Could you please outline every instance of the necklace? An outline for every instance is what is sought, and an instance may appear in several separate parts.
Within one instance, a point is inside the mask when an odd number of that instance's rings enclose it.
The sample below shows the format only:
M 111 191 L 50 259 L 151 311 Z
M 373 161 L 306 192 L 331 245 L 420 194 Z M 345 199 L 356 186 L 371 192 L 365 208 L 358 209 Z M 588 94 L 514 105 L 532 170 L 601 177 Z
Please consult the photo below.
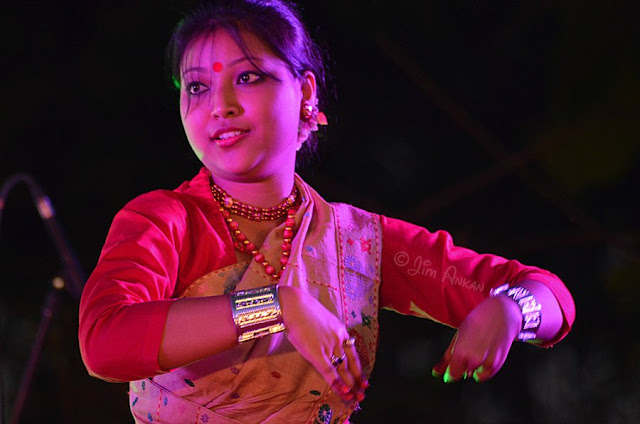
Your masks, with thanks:
M 271 208 L 255 208 L 249 205 L 244 204 L 235 200 L 220 188 L 214 189 L 214 184 L 212 184 L 212 191 L 214 199 L 219 206 L 219 210 L 223 216 L 232 235 L 236 239 L 233 243 L 234 247 L 238 252 L 252 255 L 255 261 L 259 263 L 263 266 L 265 273 L 278 282 L 288 263 L 291 249 L 291 245 L 294 234 L 293 229 L 295 222 L 295 215 L 297 211 L 298 191 L 295 185 L 290 196 L 281 204 Z M 283 242 L 281 246 L 282 252 L 280 260 L 281 269 L 277 273 L 274 266 L 269 263 L 254 243 L 250 241 L 244 233 L 239 228 L 239 224 L 231 216 L 232 212 L 251 220 L 254 215 L 246 216 L 241 213 L 236 212 L 223 200 L 230 199 L 234 202 L 230 205 L 240 205 L 237 210 L 241 210 L 245 211 L 250 208 L 260 213 L 259 217 L 252 219 L 256 221 L 269 220 L 273 220 L 286 215 L 285 226 L 283 233 Z M 274 210 L 278 210 L 272 214 L 266 215 L 270 217 L 277 214 L 278 216 L 274 218 L 265 218 L 265 209 Z M 284 213 L 279 212 L 283 204 L 289 204 L 288 209 L 284 209 Z M 222 194 L 222 201 L 218 199 L 216 193 Z
M 241 202 L 235 199 L 225 191 L 214 183 L 211 183 L 211 189 L 214 199 L 232 213 L 254 221 L 275 220 L 284 217 L 296 202 L 298 197 L 298 188 L 294 186 L 289 196 L 282 202 L 275 206 L 267 208 L 255 207 Z

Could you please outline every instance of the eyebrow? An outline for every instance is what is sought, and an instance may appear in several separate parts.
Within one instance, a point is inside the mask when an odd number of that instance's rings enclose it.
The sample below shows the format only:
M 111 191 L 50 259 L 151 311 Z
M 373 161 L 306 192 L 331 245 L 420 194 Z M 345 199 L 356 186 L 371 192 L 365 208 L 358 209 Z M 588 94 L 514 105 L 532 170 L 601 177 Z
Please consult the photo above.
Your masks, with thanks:
M 240 58 L 234 60 L 229 63 L 229 66 L 232 66 L 244 61 L 249 61 L 262 62 L 263 60 L 262 58 L 253 56 L 244 56 Z
M 249 57 L 250 56 L 244 56 L 230 62 L 228 66 L 233 66 L 244 61 L 246 61 L 263 62 L 262 58 L 253 56 Z M 185 70 L 183 74 L 187 74 L 191 72 L 201 72 L 208 71 L 208 68 L 202 67 L 192 67 Z
M 182 73 L 185 74 L 192 72 L 201 72 L 206 70 L 206 68 L 202 67 L 192 67 L 187 69 Z

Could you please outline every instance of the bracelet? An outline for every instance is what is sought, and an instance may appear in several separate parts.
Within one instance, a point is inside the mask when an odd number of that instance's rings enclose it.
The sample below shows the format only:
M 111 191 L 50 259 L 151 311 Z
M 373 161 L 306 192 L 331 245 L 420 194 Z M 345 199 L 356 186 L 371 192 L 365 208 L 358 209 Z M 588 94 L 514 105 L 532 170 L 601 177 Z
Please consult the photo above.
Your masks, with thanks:
M 519 286 L 515 286 L 510 288 L 508 284 L 503 285 L 491 290 L 490 295 L 492 297 L 502 294 L 514 300 L 518 305 L 522 313 L 522 326 L 517 338 L 519 341 L 528 341 L 536 338 L 541 322 L 541 306 L 533 294 L 528 290 Z
M 283 317 L 278 298 L 278 287 L 274 285 L 260 288 L 240 291 L 232 293 L 230 297 L 233 319 L 236 326 L 238 337 L 238 342 L 240 343 L 258 338 L 285 330 L 285 326 L 283 321 Z

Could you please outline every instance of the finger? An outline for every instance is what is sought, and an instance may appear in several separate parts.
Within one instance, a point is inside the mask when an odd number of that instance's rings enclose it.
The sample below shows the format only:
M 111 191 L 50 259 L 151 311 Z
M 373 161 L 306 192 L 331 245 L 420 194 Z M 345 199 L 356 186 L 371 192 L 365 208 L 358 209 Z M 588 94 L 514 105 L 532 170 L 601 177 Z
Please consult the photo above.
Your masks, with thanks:
M 467 365 L 467 360 L 464 358 L 459 358 L 454 355 L 445 371 L 443 379 L 445 383 L 450 383 L 455 382 L 463 378 L 466 374 L 468 368 Z
M 445 373 L 451 359 L 457 339 L 458 334 L 457 331 L 440 361 L 433 367 L 432 371 L 432 375 L 437 378 L 441 377 Z
M 506 360 L 507 353 L 502 350 L 499 350 L 495 352 L 488 354 L 483 363 L 474 370 L 473 375 L 473 379 L 477 382 L 483 382 L 493 377 L 501 368 Z
M 354 385 L 352 389 L 356 397 L 356 402 L 362 402 L 364 399 L 364 392 L 368 386 L 368 382 L 363 377 L 361 364 L 355 343 L 355 339 L 351 337 L 343 343 L 347 357 L 348 370 L 354 379 Z
M 356 375 L 352 374 L 350 367 L 352 366 L 349 360 L 347 353 L 346 353 L 335 354 L 334 353 L 335 357 L 340 359 L 339 363 L 333 364 L 336 370 L 345 384 L 352 390 L 356 385 Z M 336 347 L 336 350 L 342 349 L 337 347 Z
M 327 365 L 321 374 L 324 379 L 331 387 L 334 392 L 345 402 L 349 402 L 353 400 L 355 396 L 351 392 L 350 388 L 344 381 L 338 372 L 335 366 L 331 363 L 329 358 L 327 358 Z

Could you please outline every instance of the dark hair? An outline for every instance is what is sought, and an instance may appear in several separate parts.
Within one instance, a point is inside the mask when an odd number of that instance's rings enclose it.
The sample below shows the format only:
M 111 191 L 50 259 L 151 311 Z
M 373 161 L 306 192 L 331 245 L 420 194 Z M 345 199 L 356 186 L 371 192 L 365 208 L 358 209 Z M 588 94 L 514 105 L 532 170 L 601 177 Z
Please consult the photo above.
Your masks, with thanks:
M 174 30 L 167 49 L 168 66 L 174 85 L 179 88 L 183 56 L 193 41 L 204 35 L 211 34 L 220 28 L 228 33 L 247 57 L 249 57 L 247 46 L 241 35 L 241 30 L 252 33 L 268 46 L 274 54 L 284 62 L 294 76 L 301 77 L 305 71 L 312 71 L 316 77 L 317 93 L 320 107 L 323 106 L 325 88 L 325 71 L 321 49 L 314 43 L 298 12 L 293 5 L 283 0 L 211 0 L 202 2 L 183 17 Z M 317 140 L 313 132 L 304 144 L 302 152 L 306 154 L 312 154 L 316 151 Z M 251 62 L 258 69 L 264 72 L 258 64 Z

